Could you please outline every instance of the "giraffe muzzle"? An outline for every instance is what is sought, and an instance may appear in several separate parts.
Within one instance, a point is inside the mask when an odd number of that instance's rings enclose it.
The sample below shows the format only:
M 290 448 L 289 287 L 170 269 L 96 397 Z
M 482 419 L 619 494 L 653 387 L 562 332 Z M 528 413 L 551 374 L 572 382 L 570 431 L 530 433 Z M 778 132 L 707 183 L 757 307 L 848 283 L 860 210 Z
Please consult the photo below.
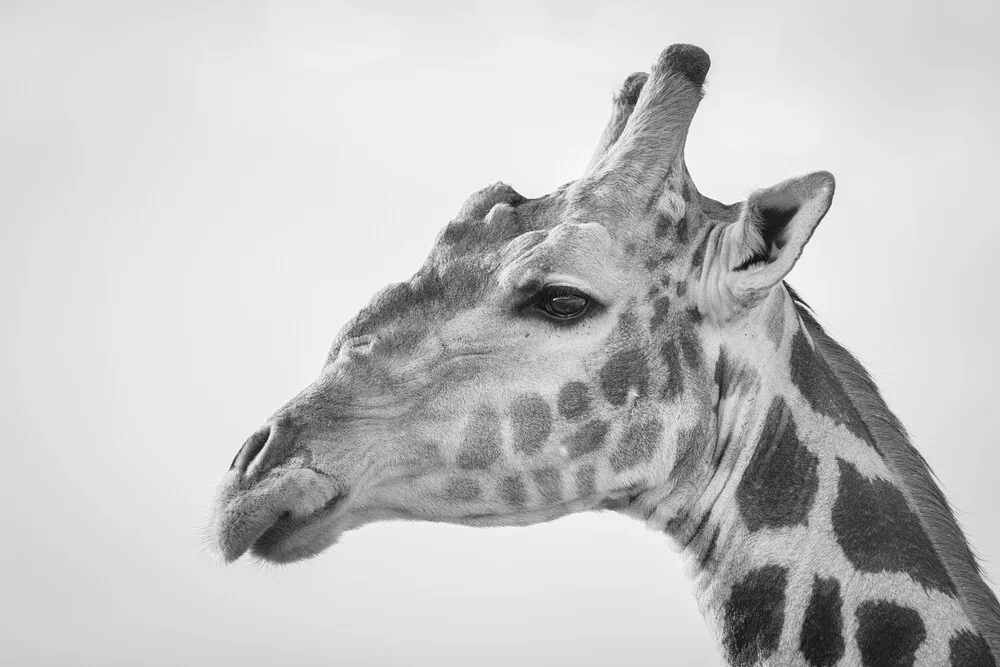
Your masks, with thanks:
M 337 536 L 336 521 L 344 516 L 348 497 L 348 486 L 341 480 L 312 466 L 312 453 L 304 443 L 302 423 L 286 413 L 280 414 L 253 433 L 237 452 L 220 488 L 212 530 L 222 557 L 230 563 L 250 551 L 258 557 L 275 562 L 287 562 L 315 554 L 330 544 Z

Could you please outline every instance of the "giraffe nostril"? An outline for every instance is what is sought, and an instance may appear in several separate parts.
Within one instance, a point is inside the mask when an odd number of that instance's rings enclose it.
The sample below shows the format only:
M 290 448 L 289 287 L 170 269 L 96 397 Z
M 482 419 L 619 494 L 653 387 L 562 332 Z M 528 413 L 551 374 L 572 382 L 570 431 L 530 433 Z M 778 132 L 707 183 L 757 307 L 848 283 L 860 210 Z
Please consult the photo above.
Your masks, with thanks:
M 231 463 L 230 470 L 238 469 L 240 473 L 245 473 L 249 466 L 257 456 L 263 449 L 271 434 L 271 425 L 265 425 L 252 435 L 247 440 L 238 452 Z

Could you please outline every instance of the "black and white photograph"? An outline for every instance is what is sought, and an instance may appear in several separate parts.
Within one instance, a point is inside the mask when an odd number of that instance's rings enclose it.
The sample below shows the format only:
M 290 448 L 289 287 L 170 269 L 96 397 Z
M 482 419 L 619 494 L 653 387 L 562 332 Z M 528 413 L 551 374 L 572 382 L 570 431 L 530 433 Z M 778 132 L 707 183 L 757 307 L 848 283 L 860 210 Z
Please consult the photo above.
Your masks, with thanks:
M 996 667 L 1000 662 L 1000 439 L 996 427 L 1000 396 L 1000 225 L 994 200 L 1000 178 L 1000 5 L 994 0 L 847 2 L 460 2 L 0 0 L 0 389 L 3 393 L 6 526 L 0 552 L 0 665 L 20 666 L 671 667 Z

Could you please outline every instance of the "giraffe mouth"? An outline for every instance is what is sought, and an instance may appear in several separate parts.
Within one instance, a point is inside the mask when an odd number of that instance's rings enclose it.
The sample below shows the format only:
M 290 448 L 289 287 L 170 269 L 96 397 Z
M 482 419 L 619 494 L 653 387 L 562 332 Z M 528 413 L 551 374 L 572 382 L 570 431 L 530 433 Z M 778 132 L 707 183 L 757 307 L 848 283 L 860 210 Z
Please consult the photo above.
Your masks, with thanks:
M 311 513 L 304 516 L 295 516 L 287 510 L 250 545 L 250 551 L 254 556 L 276 563 L 287 563 L 316 555 L 335 541 L 338 532 L 332 529 L 337 515 L 344 505 L 348 494 L 338 493 Z
M 347 524 L 348 488 L 313 470 L 300 469 L 247 488 L 239 475 L 232 474 L 225 479 L 220 489 L 211 529 L 218 551 L 226 562 L 234 562 L 249 551 L 255 557 L 275 563 L 286 563 L 316 555 L 334 542 L 342 531 L 341 524 Z

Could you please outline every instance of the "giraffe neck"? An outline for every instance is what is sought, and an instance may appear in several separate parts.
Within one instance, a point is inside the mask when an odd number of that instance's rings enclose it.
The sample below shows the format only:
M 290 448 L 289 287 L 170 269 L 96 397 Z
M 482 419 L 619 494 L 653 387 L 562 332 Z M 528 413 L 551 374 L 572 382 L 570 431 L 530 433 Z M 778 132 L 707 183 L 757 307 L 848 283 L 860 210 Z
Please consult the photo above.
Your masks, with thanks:
M 780 289 L 763 309 L 767 342 L 720 341 L 715 377 L 719 388 L 716 446 L 701 496 L 666 526 L 688 556 L 699 604 L 725 656 L 734 665 L 773 664 L 902 664 L 935 665 L 996 664 L 981 630 L 966 611 L 953 578 L 941 558 L 904 486 L 840 382 L 813 343 L 790 298 Z

